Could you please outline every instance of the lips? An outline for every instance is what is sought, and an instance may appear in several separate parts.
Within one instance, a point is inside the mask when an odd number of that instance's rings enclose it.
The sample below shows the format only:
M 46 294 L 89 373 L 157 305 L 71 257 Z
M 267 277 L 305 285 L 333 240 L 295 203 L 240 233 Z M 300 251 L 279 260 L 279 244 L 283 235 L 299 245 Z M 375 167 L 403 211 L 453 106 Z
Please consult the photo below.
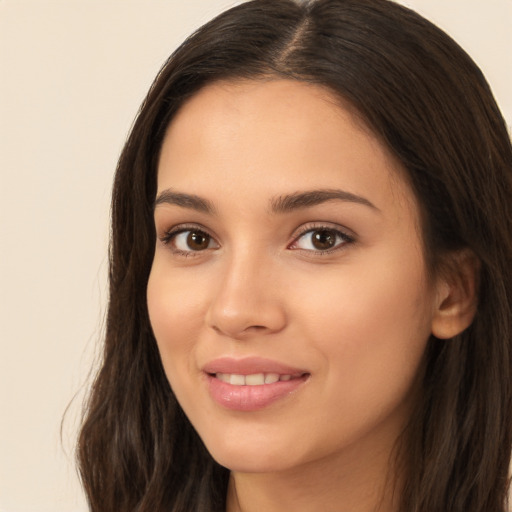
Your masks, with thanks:
M 257 385 L 271 384 L 280 381 L 288 381 L 294 377 L 289 374 L 280 375 L 277 373 L 258 373 L 247 375 L 223 373 L 216 373 L 214 377 L 224 382 L 234 385 L 248 385 L 252 386 Z
M 210 396 L 217 403 L 227 409 L 250 412 L 262 409 L 281 399 L 285 398 L 299 389 L 309 379 L 309 373 L 304 370 L 286 365 L 272 360 L 261 358 L 247 358 L 238 360 L 231 358 L 222 358 L 212 361 L 203 367 L 203 371 L 206 375 Z
M 280 375 L 301 375 L 308 372 L 305 370 L 297 368 L 269 359 L 257 357 L 238 359 L 227 357 L 223 357 L 214 360 L 208 363 L 202 368 L 205 373 L 212 374 L 221 373 L 247 375 L 262 373 L 274 373 Z

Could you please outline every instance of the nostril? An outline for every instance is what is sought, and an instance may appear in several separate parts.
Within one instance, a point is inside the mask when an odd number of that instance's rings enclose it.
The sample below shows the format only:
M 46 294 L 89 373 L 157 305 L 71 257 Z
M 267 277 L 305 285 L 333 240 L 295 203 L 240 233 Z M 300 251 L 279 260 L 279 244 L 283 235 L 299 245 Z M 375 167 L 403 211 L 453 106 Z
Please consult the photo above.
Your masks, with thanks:
M 259 304 L 255 302 L 254 304 L 248 304 L 243 301 L 238 301 L 236 305 L 227 305 L 219 299 L 211 304 L 205 319 L 207 325 L 220 335 L 236 339 L 245 339 L 254 335 L 259 336 L 277 332 L 283 329 L 286 324 L 286 316 L 280 305 L 269 302 Z

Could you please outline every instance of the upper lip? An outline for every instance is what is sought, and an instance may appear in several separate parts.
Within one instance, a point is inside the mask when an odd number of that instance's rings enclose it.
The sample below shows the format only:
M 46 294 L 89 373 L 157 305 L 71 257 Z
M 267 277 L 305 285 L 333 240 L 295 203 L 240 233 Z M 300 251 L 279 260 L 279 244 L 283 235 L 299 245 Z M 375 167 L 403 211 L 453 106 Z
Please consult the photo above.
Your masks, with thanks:
M 202 369 L 205 373 L 212 374 L 221 373 L 230 374 L 249 375 L 261 373 L 275 373 L 281 375 L 302 375 L 308 372 L 302 369 L 290 366 L 277 361 L 259 357 L 250 357 L 239 359 L 228 357 L 222 357 L 213 360 L 204 365 Z

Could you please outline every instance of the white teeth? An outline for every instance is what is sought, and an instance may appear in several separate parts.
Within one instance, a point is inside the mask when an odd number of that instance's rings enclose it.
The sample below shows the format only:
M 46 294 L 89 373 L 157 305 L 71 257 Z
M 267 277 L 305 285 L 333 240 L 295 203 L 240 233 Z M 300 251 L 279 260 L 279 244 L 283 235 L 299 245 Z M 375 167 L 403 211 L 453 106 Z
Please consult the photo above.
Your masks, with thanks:
M 230 381 L 229 381 L 231 385 L 236 385 L 238 386 L 245 385 L 245 376 L 243 375 L 231 374 L 230 377 Z
M 290 375 L 280 375 L 276 373 L 268 373 L 266 374 L 262 373 L 246 375 L 220 373 L 216 373 L 216 378 L 231 385 L 242 386 L 242 385 L 255 386 L 274 383 L 280 381 L 289 381 L 293 377 Z
M 270 373 L 265 375 L 265 384 L 270 384 L 279 381 L 279 374 L 274 373 Z
M 246 385 L 263 385 L 265 382 L 265 376 L 262 372 L 258 374 L 254 374 L 248 375 L 245 377 L 245 381 Z

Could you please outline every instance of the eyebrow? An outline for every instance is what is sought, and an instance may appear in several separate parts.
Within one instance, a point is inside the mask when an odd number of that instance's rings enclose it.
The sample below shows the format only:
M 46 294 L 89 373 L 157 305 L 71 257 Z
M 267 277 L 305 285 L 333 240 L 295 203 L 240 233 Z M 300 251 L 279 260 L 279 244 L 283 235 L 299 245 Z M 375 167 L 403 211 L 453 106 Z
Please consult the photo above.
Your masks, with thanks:
M 339 200 L 363 205 L 375 210 L 380 211 L 374 204 L 364 197 L 343 190 L 335 189 L 323 189 L 321 190 L 314 190 L 295 193 L 278 197 L 271 201 L 271 210 L 275 213 L 286 213 L 296 210 L 310 207 L 334 200 Z
M 179 206 L 185 208 L 196 210 L 204 213 L 213 214 L 215 211 L 213 204 L 209 201 L 196 195 L 176 192 L 171 189 L 166 189 L 159 194 L 156 199 L 153 206 L 154 210 L 159 204 L 170 204 Z
M 278 196 L 270 201 L 271 212 L 276 214 L 292 212 L 293 211 L 310 207 L 334 200 L 339 200 L 363 205 L 375 210 L 380 211 L 375 205 L 365 198 L 349 192 L 337 189 L 319 189 Z M 177 192 L 171 189 L 166 189 L 159 194 L 154 203 L 154 209 L 161 204 L 171 204 L 209 214 L 215 213 L 215 206 L 208 200 L 196 195 Z

